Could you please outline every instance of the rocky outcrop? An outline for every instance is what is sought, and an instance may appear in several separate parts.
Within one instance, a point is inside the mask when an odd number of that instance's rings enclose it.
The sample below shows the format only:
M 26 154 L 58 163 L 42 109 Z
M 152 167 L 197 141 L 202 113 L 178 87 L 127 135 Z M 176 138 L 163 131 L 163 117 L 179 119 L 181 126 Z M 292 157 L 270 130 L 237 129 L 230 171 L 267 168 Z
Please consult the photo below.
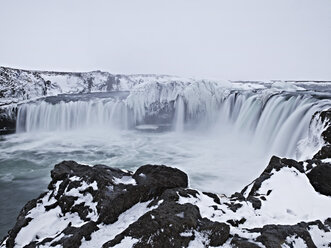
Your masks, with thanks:
M 324 140 L 325 144 L 314 156 L 313 159 L 324 159 L 331 158 L 331 109 L 324 111 L 315 113 L 315 117 L 317 114 L 319 117 L 320 122 L 324 124 L 325 128 L 322 133 L 321 135 L 323 140 Z
M 326 220 L 324 224 L 320 221 L 309 222 L 309 223 L 302 222 L 295 225 L 266 225 L 261 228 L 254 229 L 248 231 L 261 233 L 258 237 L 257 236 L 256 241 L 261 242 L 265 247 L 269 247 L 273 248 L 280 247 L 281 244 L 286 244 L 291 245 L 295 247 L 299 247 L 303 245 L 304 247 L 313 248 L 318 247 L 314 242 L 309 232 L 309 230 L 316 228 L 322 231 L 326 232 L 330 232 L 331 228 L 328 222 L 331 220 Z
M 8 103 L 31 99 L 51 95 L 62 93 L 84 93 L 96 91 L 108 91 L 117 90 L 120 76 L 115 76 L 107 72 L 96 71 L 90 72 L 60 72 L 38 71 L 16 69 L 4 67 L 0 67 L 0 103 L 5 100 Z
M 184 172 L 167 166 L 147 165 L 141 167 L 134 173 L 101 165 L 89 166 L 79 164 L 73 161 L 65 161 L 55 166 L 51 173 L 51 181 L 46 192 L 26 204 L 18 216 L 16 224 L 3 241 L 3 246 L 10 247 L 18 246 L 23 247 L 55 246 L 60 245 L 64 247 L 115 247 L 120 245 L 126 247 L 194 247 L 198 245 L 208 247 L 218 247 L 224 245 L 236 247 L 280 247 L 284 245 L 291 247 L 299 247 L 303 244 L 307 247 L 320 247 L 320 245 L 330 245 L 331 230 L 330 219 L 331 198 L 318 194 L 328 195 L 328 191 L 319 190 L 314 184 L 318 182 L 327 190 L 331 187 L 319 178 L 325 174 L 324 169 L 331 164 L 321 163 L 310 169 L 301 162 L 273 157 L 259 178 L 239 192 L 227 197 L 188 188 L 188 177 Z M 305 203 L 296 193 L 298 188 L 304 191 Z M 283 185 L 291 181 L 291 188 L 285 191 Z M 312 200 L 315 208 L 313 212 L 309 205 Z M 307 205 L 303 212 L 301 204 Z
M 8 106 L 5 108 L 1 108 L 0 106 L 0 135 L 3 134 L 10 134 L 15 132 L 16 130 L 16 120 L 17 108 L 14 106 Z
M 310 181 L 310 182 L 316 191 L 324 195 L 331 196 L 331 164 L 329 163 L 319 163 L 318 165 L 311 169 L 307 175 Z
M 16 224 L 5 241 L 6 246 L 11 247 L 17 245 L 21 246 L 36 247 L 42 245 L 52 245 L 61 244 L 65 247 L 78 247 L 82 244 L 82 240 L 91 240 L 92 233 L 101 229 L 100 225 L 110 225 L 119 221 L 120 216 L 135 205 L 141 203 L 149 203 L 145 210 L 151 210 L 146 214 L 142 215 L 139 219 L 122 232 L 115 236 L 104 243 L 104 247 L 110 247 L 114 244 L 119 243 L 126 236 L 140 239 L 139 246 L 144 247 L 148 244 L 168 244 L 176 247 L 180 244 L 187 245 L 195 236 L 181 237 L 181 233 L 194 229 L 209 235 L 210 243 L 216 245 L 224 243 L 229 237 L 229 225 L 222 223 L 214 222 L 202 218 L 197 207 L 191 204 L 177 204 L 178 197 L 176 189 L 182 189 L 188 187 L 188 179 L 186 174 L 178 169 L 162 166 L 145 165 L 141 167 L 134 173 L 99 165 L 92 167 L 78 164 L 73 161 L 65 161 L 56 165 L 51 174 L 52 180 L 48 187 L 49 191 L 43 194 L 37 199 L 31 201 L 23 208 L 18 217 Z M 65 225 L 54 231 L 55 236 L 47 234 L 40 227 L 34 234 L 29 228 L 35 226 L 36 218 L 49 215 L 58 218 L 58 222 L 64 221 Z M 181 193 L 188 195 L 194 191 L 187 190 Z M 53 228 L 57 229 L 56 222 Z M 173 236 L 174 240 L 167 238 Z
M 320 113 L 320 117 L 322 122 L 326 123 L 327 128 L 323 131 L 322 136 L 326 143 L 331 144 L 331 110 L 326 110 L 328 111 L 323 111 Z

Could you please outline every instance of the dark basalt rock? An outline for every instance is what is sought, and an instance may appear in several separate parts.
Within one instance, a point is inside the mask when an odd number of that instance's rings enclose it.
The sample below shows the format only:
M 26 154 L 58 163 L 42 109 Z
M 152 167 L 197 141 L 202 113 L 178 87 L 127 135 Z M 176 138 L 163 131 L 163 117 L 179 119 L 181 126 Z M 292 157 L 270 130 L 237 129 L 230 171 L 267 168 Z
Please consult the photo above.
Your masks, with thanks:
M 144 165 L 137 170 L 132 176 L 137 182 L 138 186 L 148 186 L 150 189 L 149 195 L 160 195 L 164 190 L 169 188 L 184 187 L 188 187 L 188 179 L 187 175 L 183 172 L 175 168 L 171 168 L 163 165 L 159 166 L 153 165 Z
M 260 233 L 261 235 L 256 238 L 256 242 L 261 242 L 265 247 L 270 248 L 280 248 L 283 244 L 287 244 L 290 247 L 298 247 L 293 245 L 292 241 L 286 240 L 286 239 L 291 237 L 294 238 L 301 238 L 305 243 L 307 248 L 316 248 L 316 246 L 312 239 L 311 235 L 308 231 L 314 226 L 316 226 L 321 230 L 325 232 L 330 232 L 331 230 L 330 221 L 330 217 L 323 223 L 319 220 L 306 223 L 307 222 L 301 222 L 295 225 L 266 225 L 261 228 L 257 228 L 248 230 L 249 232 Z M 239 238 L 239 244 L 243 239 L 239 237 L 234 237 L 231 243 L 236 242 Z M 250 247 L 249 245 L 245 246 L 240 246 L 240 244 L 236 247 Z M 331 246 L 331 242 L 327 245 Z
M 292 226 L 288 225 L 266 225 L 264 226 L 260 229 L 255 229 L 255 231 L 259 231 L 261 234 L 256 240 L 264 245 L 268 248 L 280 248 L 282 243 L 283 245 L 288 236 L 289 237 L 293 236 L 298 237 L 304 240 L 308 248 L 316 248 L 316 246 L 312 240 L 311 236 L 307 230 L 304 225 L 297 224 Z
M 322 159 L 331 158 L 331 145 L 326 145 L 322 147 L 320 151 L 319 151 L 314 155 L 313 159 Z
M 232 203 L 225 203 L 225 205 L 227 205 L 229 209 L 233 211 L 234 212 L 235 212 L 244 205 L 240 204 L 242 203 L 234 203 L 230 202 Z
M 62 232 L 65 236 L 59 240 L 55 242 L 52 243 L 52 246 L 60 245 L 65 248 L 72 248 L 79 247 L 81 244 L 83 237 L 86 241 L 91 239 L 91 234 L 99 229 L 96 224 L 95 222 L 91 221 L 78 228 L 69 226 Z
M 48 211 L 59 206 L 63 215 L 67 213 L 77 213 L 81 219 L 88 223 L 79 228 L 69 226 L 62 232 L 66 235 L 59 241 L 51 243 L 53 245 L 60 243 L 66 247 L 78 247 L 82 238 L 88 239 L 93 231 L 97 230 L 97 223 L 109 224 L 118 220 L 119 215 L 137 203 L 151 200 L 161 195 L 165 190 L 180 187 L 187 187 L 188 183 L 187 175 L 183 172 L 177 169 L 164 166 L 145 165 L 139 168 L 135 174 L 112 168 L 102 165 L 97 165 L 93 167 L 79 164 L 73 161 L 63 161 L 55 166 L 51 173 L 52 180 L 48 187 L 52 194 L 48 197 L 53 197 L 56 199 L 55 203 L 45 206 L 45 210 Z M 15 239 L 21 228 L 27 225 L 31 219 L 26 217 L 28 212 L 36 206 L 46 194 L 45 192 L 37 199 L 28 202 L 21 212 L 13 229 L 9 232 L 8 239 L 6 243 L 9 248 L 15 246 Z M 89 216 L 91 209 L 84 202 L 75 205 L 76 196 L 65 195 L 72 189 L 79 189 L 83 182 L 90 184 L 96 181 L 97 189 L 90 186 L 83 190 L 78 190 L 81 195 L 91 194 L 93 198 L 93 202 L 97 203 L 98 218 L 96 222 L 92 221 Z M 136 178 L 136 184 L 129 184 L 121 183 L 122 177 Z M 53 240 L 34 241 L 29 244 L 30 247 L 35 247 Z M 73 176 L 79 179 L 80 180 L 73 180 Z M 115 179 L 120 180 L 115 183 Z M 192 193 L 192 190 L 187 193 Z
M 12 107 L 12 110 L 8 111 L 7 112 L 5 108 L 1 108 L 0 106 L 0 135 L 10 134 L 15 133 L 16 129 L 16 117 L 17 109 L 16 107 Z
M 331 164 L 327 163 L 320 163 L 312 169 L 311 170 L 307 175 L 311 184 L 317 192 L 329 196 L 331 196 Z
M 78 164 L 73 161 L 65 161 L 55 166 L 51 174 L 53 180 L 50 186 L 50 190 L 55 184 L 57 180 L 63 180 L 60 186 L 58 201 L 62 211 L 66 212 L 71 206 L 74 199 L 66 197 L 61 194 L 66 188 L 69 189 L 77 187 L 76 182 L 72 182 L 68 180 L 69 177 L 74 176 L 82 177 L 86 181 L 90 183 L 96 180 L 98 187 L 97 192 L 92 189 L 89 190 L 92 195 L 95 202 L 98 202 L 97 208 L 99 212 L 99 218 L 97 222 L 108 224 L 115 222 L 120 214 L 134 205 L 139 202 L 149 200 L 161 194 L 166 189 L 178 187 L 187 187 L 188 181 L 187 175 L 180 170 L 164 166 L 145 165 L 139 168 L 135 174 L 127 173 L 121 170 L 107 167 L 102 165 L 97 165 L 93 167 Z M 125 176 L 131 176 L 136 179 L 137 185 L 113 184 L 113 178 L 121 178 Z M 80 209 L 71 208 L 70 212 L 78 212 L 82 219 L 85 219 L 88 213 L 81 205 Z M 113 187 L 113 191 L 109 191 L 108 187 Z
M 179 199 L 178 194 L 184 195 L 186 190 L 182 189 L 172 189 L 164 192 L 159 199 L 164 201 L 155 209 L 147 213 L 141 217 L 134 223 L 129 226 L 125 231 L 118 235 L 112 240 L 106 243 L 103 247 L 111 247 L 121 242 L 126 237 L 130 237 L 139 239 L 139 242 L 134 245 L 135 248 L 150 247 L 187 247 L 190 241 L 195 238 L 195 230 L 206 235 L 206 246 L 219 246 L 225 243 L 229 236 L 230 227 L 225 223 L 213 222 L 206 218 L 201 217 L 198 207 L 189 203 L 183 204 L 175 203 Z M 187 192 L 188 196 L 194 192 Z
M 231 247 L 238 248 L 260 248 L 260 246 L 256 244 L 251 242 L 245 238 L 239 237 L 236 233 L 230 243 L 233 246 Z
M 315 113 L 314 116 L 318 115 L 320 120 L 326 125 L 326 129 L 323 131 L 321 135 L 324 140 L 326 144 L 326 145 L 322 147 L 320 151 L 319 151 L 314 155 L 313 159 L 320 159 L 331 158 L 331 109 L 328 109 L 330 110 Z
M 227 224 L 228 223 L 232 226 L 237 227 L 241 224 L 245 223 L 246 221 L 246 219 L 244 218 L 239 219 L 241 220 L 232 220 L 234 219 L 227 220 Z
M 204 194 L 212 198 L 213 198 L 214 202 L 218 204 L 221 204 L 220 200 L 218 196 L 216 194 L 207 192 L 203 192 L 203 194 Z
M 302 162 L 298 162 L 292 159 L 283 158 L 279 158 L 273 155 L 267 167 L 264 171 L 263 173 L 272 173 L 270 172 L 274 169 L 277 171 L 285 167 L 291 168 L 293 167 L 295 168 L 302 173 L 304 173 L 304 169 L 303 164 Z
M 251 202 L 254 209 L 260 209 L 262 204 L 261 202 L 262 201 L 257 198 L 252 196 L 248 196 L 247 200 Z
M 55 239 L 59 237 L 60 235 L 64 234 L 65 236 L 56 241 L 52 242 L 54 240 L 51 238 L 47 238 L 43 240 L 40 242 L 35 241 L 30 243 L 29 245 L 25 246 L 25 248 L 36 248 L 42 246 L 42 245 L 47 246 L 48 242 L 49 244 L 50 242 L 52 247 L 59 245 L 64 248 L 76 248 L 80 247 L 83 237 L 86 241 L 91 239 L 91 234 L 99 229 L 96 224 L 95 222 L 91 221 L 78 228 L 69 226 L 66 228 L 60 233 L 56 235 Z
M 331 144 L 331 109 L 330 109 L 326 111 L 322 111 L 319 115 L 321 119 L 321 121 L 327 123 L 328 127 L 323 131 L 322 136 L 326 143 Z

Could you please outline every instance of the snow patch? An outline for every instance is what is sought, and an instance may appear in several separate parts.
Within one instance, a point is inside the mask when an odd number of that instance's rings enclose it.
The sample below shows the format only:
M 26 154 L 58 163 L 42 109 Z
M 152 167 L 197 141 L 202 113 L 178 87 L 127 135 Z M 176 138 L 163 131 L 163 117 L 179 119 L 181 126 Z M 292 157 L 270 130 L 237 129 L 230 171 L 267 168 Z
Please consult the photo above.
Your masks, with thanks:
M 308 230 L 314 243 L 317 247 L 328 247 L 330 243 L 331 239 L 331 230 L 330 230 L 327 232 L 323 231 L 325 230 L 318 229 L 320 228 L 316 225 L 312 226 L 311 225 L 309 230 Z
M 121 178 L 114 177 L 113 182 L 115 184 L 123 184 L 127 185 L 129 184 L 133 185 L 137 185 L 136 180 L 130 176 L 124 176 Z
M 130 237 L 126 237 L 121 241 L 122 242 L 114 246 L 114 248 L 126 248 L 133 247 L 135 243 L 136 244 L 138 241 L 139 243 L 139 239 L 137 239 Z
M 138 203 L 120 215 L 115 223 L 109 225 L 101 224 L 98 225 L 99 229 L 91 234 L 91 240 L 83 242 L 81 248 L 96 247 L 102 247 L 103 244 L 108 241 L 114 239 L 117 234 L 119 234 L 129 227 L 129 225 L 137 221 L 141 216 L 150 211 L 158 207 L 158 205 L 150 208 L 147 207 L 151 201 L 147 201 L 149 202 Z
M 284 248 L 301 247 L 307 247 L 307 245 L 303 239 L 299 237 L 295 236 L 290 236 L 292 237 L 287 237 L 284 244 L 280 247 Z

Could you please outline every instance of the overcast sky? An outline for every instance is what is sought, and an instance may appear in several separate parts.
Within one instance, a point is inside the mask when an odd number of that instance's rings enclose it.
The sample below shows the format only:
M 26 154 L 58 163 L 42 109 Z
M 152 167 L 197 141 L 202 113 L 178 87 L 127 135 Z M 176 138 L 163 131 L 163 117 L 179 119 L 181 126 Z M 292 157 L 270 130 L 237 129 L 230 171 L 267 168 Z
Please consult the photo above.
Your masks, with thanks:
M 0 65 L 21 68 L 47 70 L 74 71 L 104 70 L 115 73 L 155 73 L 225 79 L 331 79 L 331 0 L 214 0 L 143 0 L 91 1 L 79 0 L 75 1 L 63 0 L 50 1 L 44 0 L 14 1 L 0 0 Z

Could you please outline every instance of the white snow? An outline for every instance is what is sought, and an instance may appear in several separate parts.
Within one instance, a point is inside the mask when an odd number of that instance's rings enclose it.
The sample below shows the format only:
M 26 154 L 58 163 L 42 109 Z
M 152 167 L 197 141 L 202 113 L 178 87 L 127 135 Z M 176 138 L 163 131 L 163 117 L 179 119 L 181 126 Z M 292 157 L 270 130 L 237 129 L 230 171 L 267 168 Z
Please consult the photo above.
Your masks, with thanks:
M 80 187 L 70 189 L 70 191 L 65 191 L 64 194 L 68 196 L 73 196 L 78 197 L 73 206 L 77 205 L 83 202 L 85 206 L 88 206 L 91 211 L 88 215 L 87 217 L 94 221 L 98 219 L 97 202 L 93 202 L 93 197 L 90 193 L 86 192 L 85 194 L 80 193 L 80 191 L 83 191 L 90 187 L 91 187 L 95 190 L 96 190 L 98 189 L 96 180 L 93 183 L 89 184 L 84 181 L 82 181 Z M 75 179 L 78 177 L 74 178 Z
M 114 177 L 113 182 L 115 184 L 122 184 L 129 185 L 127 184 L 136 185 L 136 183 L 135 179 L 130 176 L 124 176 L 121 178 Z
M 203 248 L 208 247 L 209 241 L 206 234 L 199 232 L 198 232 L 194 230 L 195 239 L 189 242 L 188 248 Z
M 140 240 L 136 239 L 135 239 L 131 237 L 126 237 L 121 241 L 122 242 L 114 246 L 114 248 L 125 248 L 134 247 L 132 246 Z
M 24 246 L 35 240 L 42 240 L 47 237 L 54 237 L 67 227 L 70 222 L 72 226 L 78 227 L 86 223 L 78 217 L 80 216 L 76 213 L 73 214 L 69 213 L 63 214 L 61 208 L 58 206 L 55 208 L 46 211 L 44 207 L 57 202 L 54 196 L 50 197 L 52 193 L 57 194 L 60 185 L 62 181 L 58 181 L 55 186 L 54 192 L 50 191 L 42 198 L 40 203 L 28 213 L 26 217 L 32 218 L 28 225 L 22 228 L 16 237 L 15 241 L 18 246 Z M 88 185 L 85 181 L 81 181 L 81 186 L 77 188 L 73 188 L 69 191 L 64 192 L 65 195 L 78 197 L 74 204 L 74 205 L 82 203 L 82 202 L 92 210 L 87 217 L 92 220 L 96 221 L 98 217 L 98 213 L 96 207 L 98 203 L 94 202 L 91 193 L 82 194 L 79 192 L 91 187 L 95 190 L 98 190 L 96 181 Z M 79 177 L 74 176 L 75 177 L 68 178 L 73 181 L 80 181 Z
M 77 176 L 73 176 L 68 179 L 71 181 L 80 181 L 81 179 L 81 178 Z
M 237 234 L 250 240 L 256 238 L 259 234 L 245 231 L 246 228 L 252 228 L 261 227 L 268 224 L 284 224 L 293 225 L 303 221 L 307 222 L 317 220 L 324 220 L 330 217 L 331 201 L 331 197 L 325 196 L 318 193 L 314 190 L 305 174 L 298 171 L 294 168 L 289 168 L 285 167 L 278 171 L 272 170 L 273 175 L 267 180 L 262 183 L 261 187 L 257 192 L 267 198 L 266 201 L 261 200 L 262 204 L 261 209 L 255 210 L 250 202 L 233 202 L 242 204 L 244 205 L 235 212 L 231 211 L 224 203 L 229 203 L 229 199 L 225 198 L 220 198 L 222 205 L 216 204 L 213 199 L 205 195 L 200 192 L 197 198 L 193 197 L 180 197 L 178 203 L 182 204 L 189 203 L 194 204 L 198 206 L 202 217 L 206 217 L 213 221 L 225 222 L 230 219 L 237 220 L 244 218 L 247 220 L 237 228 L 231 226 L 230 230 L 231 234 Z M 311 229 L 317 241 L 324 244 L 329 239 L 327 235 L 321 238 L 321 232 L 317 230 Z M 299 246 L 294 247 L 300 247 L 301 239 L 292 241 Z M 212 205 L 217 205 L 220 210 L 214 210 Z M 266 194 L 268 190 L 272 190 L 268 197 Z
M 291 224 L 295 224 L 301 221 L 312 221 L 318 219 L 323 220 L 330 217 L 331 201 L 331 197 L 325 196 L 318 193 L 314 190 L 305 174 L 301 173 L 293 168 L 284 168 L 277 172 L 273 171 L 274 175 L 269 179 L 262 183 L 261 187 L 257 192 L 261 194 L 266 194 L 268 190 L 272 190 L 269 196 L 264 196 L 268 199 L 262 202 L 262 207 L 258 212 L 267 219 L 264 221 L 269 221 L 272 223 Z
M 138 220 L 141 216 L 150 211 L 156 208 L 159 205 L 148 208 L 147 206 L 152 201 L 147 201 L 149 202 L 138 203 L 126 211 L 121 214 L 118 219 L 115 223 L 108 225 L 102 224 L 98 225 L 99 230 L 95 231 L 91 236 L 91 240 L 82 242 L 82 248 L 97 247 L 101 247 L 106 242 L 113 239 L 118 234 L 122 232 L 131 224 Z
M 299 237 L 293 236 L 289 237 L 287 237 L 284 244 L 280 247 L 285 248 L 297 247 L 298 248 L 303 247 L 307 247 L 307 245 L 303 239 Z
M 27 216 L 33 218 L 28 225 L 22 228 L 18 234 L 15 240 L 17 246 L 23 247 L 33 241 L 38 240 L 40 241 L 47 237 L 54 237 L 67 227 L 69 223 L 72 223 L 72 226 L 78 226 L 83 225 L 84 221 L 80 219 L 77 213 L 73 214 L 67 214 L 62 217 L 62 212 L 59 206 L 46 212 L 42 206 L 37 207 Z
M 191 231 L 188 231 L 180 233 L 180 236 L 185 237 L 189 237 L 193 236 L 193 232 Z
M 272 87 L 275 88 L 276 88 L 287 91 L 296 91 L 305 90 L 304 88 L 297 86 L 294 84 L 290 82 L 280 81 L 274 81 L 276 82 L 272 83 Z
M 54 243 L 60 240 L 64 237 L 66 236 L 62 233 L 59 235 L 54 239 L 50 242 L 46 243 L 44 244 L 46 245 L 41 245 L 37 247 L 39 248 L 45 248 L 52 247 L 51 244 L 52 243 Z M 61 245 L 56 245 L 58 246 L 54 246 L 57 247 L 61 247 Z M 65 237 L 71 236 L 72 235 L 69 235 Z
M 327 232 L 323 231 L 324 230 L 319 229 L 317 225 L 313 225 L 315 226 L 310 226 L 310 229 L 308 230 L 314 243 L 317 247 L 328 247 L 330 242 L 331 242 L 331 231 Z

